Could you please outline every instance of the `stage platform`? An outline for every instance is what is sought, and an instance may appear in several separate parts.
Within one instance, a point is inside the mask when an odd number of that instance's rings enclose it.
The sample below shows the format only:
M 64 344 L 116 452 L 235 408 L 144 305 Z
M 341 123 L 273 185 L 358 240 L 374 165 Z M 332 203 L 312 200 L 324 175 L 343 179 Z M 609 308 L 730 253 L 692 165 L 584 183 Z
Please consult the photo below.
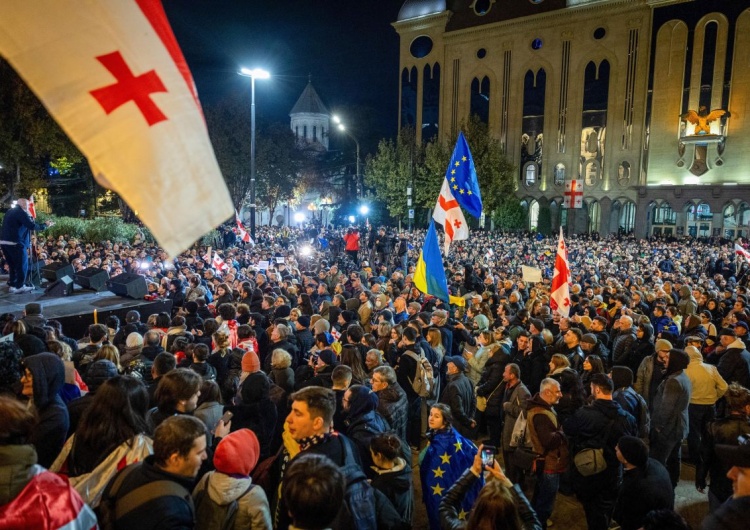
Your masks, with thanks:
M 36 302 L 42 304 L 42 313 L 45 318 L 59 320 L 63 326 L 63 330 L 66 335 L 77 340 L 81 339 L 86 333 L 88 326 L 94 323 L 94 309 L 97 313 L 97 319 L 99 323 L 104 323 L 106 318 L 113 314 L 118 316 L 123 324 L 128 310 L 138 310 L 141 315 L 141 320 L 145 322 L 149 315 L 163 311 L 171 314 L 172 300 L 154 301 L 136 300 L 118 296 L 108 291 L 95 292 L 81 289 L 76 285 L 73 294 L 68 296 L 54 297 L 45 294 L 43 288 L 38 288 L 28 293 L 18 294 L 11 294 L 3 282 L 0 288 L 0 314 L 12 313 L 18 317 L 22 316 L 25 305 L 32 302 Z

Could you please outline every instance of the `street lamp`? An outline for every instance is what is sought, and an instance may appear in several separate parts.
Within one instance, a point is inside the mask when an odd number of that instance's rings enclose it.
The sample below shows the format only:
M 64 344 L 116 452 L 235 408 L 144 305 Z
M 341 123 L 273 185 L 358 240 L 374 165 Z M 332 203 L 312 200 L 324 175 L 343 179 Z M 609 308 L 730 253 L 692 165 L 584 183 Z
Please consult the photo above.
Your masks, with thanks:
M 360 145 L 357 138 L 348 130 L 341 120 L 337 115 L 333 115 L 332 119 L 337 125 L 338 129 L 346 134 L 351 137 L 354 141 L 356 145 L 356 183 L 357 193 L 360 197 L 363 193 L 363 188 L 361 184 L 360 176 Z
M 360 214 L 364 216 L 367 216 L 369 212 L 369 207 L 366 205 L 361 205 L 359 209 Z
M 255 102 L 255 79 L 266 79 L 270 78 L 270 73 L 259 68 L 251 69 L 241 68 L 238 74 L 251 79 L 251 179 L 250 183 L 251 219 L 250 228 L 251 236 L 255 241 L 256 233 L 256 202 L 255 191 L 256 163 Z

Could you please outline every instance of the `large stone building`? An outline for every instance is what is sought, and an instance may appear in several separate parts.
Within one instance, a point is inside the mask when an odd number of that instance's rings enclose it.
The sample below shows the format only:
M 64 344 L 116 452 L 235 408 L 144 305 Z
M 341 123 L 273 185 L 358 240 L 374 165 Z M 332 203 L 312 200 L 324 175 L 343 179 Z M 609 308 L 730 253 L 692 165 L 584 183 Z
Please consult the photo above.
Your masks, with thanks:
M 562 223 L 571 233 L 631 231 L 637 235 L 748 236 L 750 218 L 750 130 L 750 4 L 738 0 L 406 0 L 394 25 L 400 37 L 400 126 L 414 125 L 424 141 L 436 134 L 445 140 L 474 113 L 487 123 L 517 167 L 517 195 L 529 212 L 530 227 L 536 226 L 540 211 L 549 210 L 554 230 Z M 583 180 L 583 208 L 563 209 L 566 180 Z

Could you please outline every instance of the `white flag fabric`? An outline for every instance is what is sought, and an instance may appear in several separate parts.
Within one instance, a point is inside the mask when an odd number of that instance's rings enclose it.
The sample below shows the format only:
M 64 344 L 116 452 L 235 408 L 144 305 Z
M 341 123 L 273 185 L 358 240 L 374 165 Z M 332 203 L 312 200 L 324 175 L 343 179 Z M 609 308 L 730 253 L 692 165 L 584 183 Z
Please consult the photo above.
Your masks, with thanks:
M 550 302 L 550 307 L 558 312 L 563 317 L 568 317 L 571 305 L 569 288 L 571 281 L 571 276 L 567 253 L 567 248 L 564 241 L 562 225 L 561 225 L 557 249 L 554 272 L 551 285 Z
M 1 0 L 0 5 L 0 53 L 17 71 L 88 160 L 95 177 L 100 184 L 117 192 L 146 224 L 164 250 L 171 256 L 178 254 L 206 232 L 232 216 L 233 204 L 214 155 L 192 77 L 167 20 L 160 0 Z
M 455 240 L 466 240 L 469 236 L 469 229 L 462 211 L 451 191 L 448 180 L 444 179 L 440 194 L 435 208 L 433 212 L 433 219 L 444 227 L 445 236 L 443 245 L 444 255 L 448 255 L 451 242 Z
M 532 267 L 523 265 L 522 268 L 522 278 L 524 282 L 535 283 L 542 282 L 542 272 L 540 268 Z

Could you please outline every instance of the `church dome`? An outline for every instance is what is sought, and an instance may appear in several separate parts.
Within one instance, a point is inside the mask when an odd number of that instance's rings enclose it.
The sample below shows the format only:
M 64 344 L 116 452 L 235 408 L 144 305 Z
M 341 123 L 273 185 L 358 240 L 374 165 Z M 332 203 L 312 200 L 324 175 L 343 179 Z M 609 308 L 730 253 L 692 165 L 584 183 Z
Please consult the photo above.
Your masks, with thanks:
M 397 20 L 401 21 L 442 12 L 446 10 L 446 0 L 406 0 L 399 12 Z

